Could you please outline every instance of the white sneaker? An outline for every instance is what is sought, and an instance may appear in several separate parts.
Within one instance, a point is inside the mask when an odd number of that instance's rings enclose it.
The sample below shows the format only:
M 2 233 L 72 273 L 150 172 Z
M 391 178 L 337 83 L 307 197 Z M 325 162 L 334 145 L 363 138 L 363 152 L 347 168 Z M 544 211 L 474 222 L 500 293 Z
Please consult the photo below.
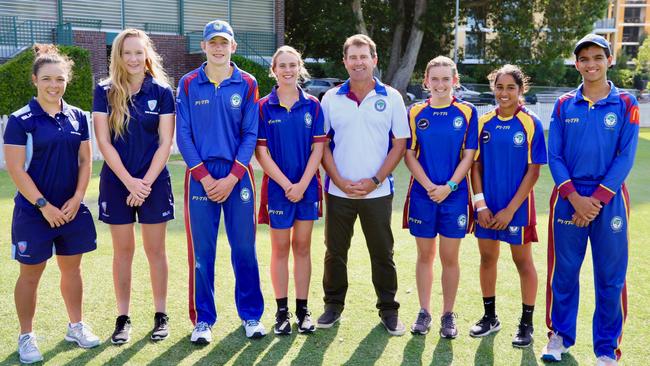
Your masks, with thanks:
M 548 344 L 543 347 L 541 359 L 547 361 L 561 361 L 562 358 L 561 355 L 568 352 L 568 350 L 563 344 L 563 338 L 556 333 L 554 333 L 550 336 Z
M 39 350 L 34 333 L 32 332 L 23 335 L 18 337 L 18 350 L 20 362 L 25 364 L 29 364 L 42 361 L 43 359 L 42 355 Z
M 89 326 L 83 322 L 79 322 L 72 326 L 69 323 L 66 335 L 65 335 L 64 339 L 69 342 L 75 342 L 79 347 L 84 348 L 92 348 L 98 346 L 100 343 L 100 339 L 94 334 L 92 332 Z
M 596 366 L 616 366 L 618 365 L 617 360 L 611 358 L 607 356 L 604 355 L 597 358 Z
M 266 335 L 266 331 L 262 323 L 256 320 L 247 320 L 241 322 L 245 330 L 247 338 L 261 338 Z
M 204 322 L 198 322 L 195 327 L 191 335 L 191 342 L 197 344 L 209 344 L 212 340 L 211 327 L 208 323 Z

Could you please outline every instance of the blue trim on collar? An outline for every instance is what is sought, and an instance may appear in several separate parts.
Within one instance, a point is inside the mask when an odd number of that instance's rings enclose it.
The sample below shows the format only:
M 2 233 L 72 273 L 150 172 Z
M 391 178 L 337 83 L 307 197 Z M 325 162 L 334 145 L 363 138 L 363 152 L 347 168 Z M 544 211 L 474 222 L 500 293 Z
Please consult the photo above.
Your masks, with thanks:
M 614 103 L 620 103 L 620 94 L 619 89 L 612 83 L 614 82 L 607 80 L 610 87 L 610 91 L 608 96 L 596 102 L 595 104 Z M 581 101 L 586 101 L 582 91 L 583 91 L 584 84 L 582 82 L 576 90 L 575 99 L 576 102 Z
M 380 94 L 386 96 L 388 96 L 387 90 L 385 84 L 382 83 L 378 78 L 374 77 L 373 77 L 375 84 L 374 91 L 375 89 L 376 94 Z M 342 95 L 347 95 L 350 91 L 350 79 L 347 79 L 341 86 L 339 90 L 337 91 L 337 95 L 344 94 Z
M 231 61 L 229 65 L 233 67 L 233 71 L 231 76 L 221 82 L 221 85 L 226 85 L 230 83 L 238 83 L 242 82 L 242 75 L 239 69 L 235 63 Z M 205 71 L 205 67 L 207 66 L 207 61 L 200 66 L 198 71 L 199 75 L 198 74 L 199 83 L 209 83 L 211 82 Z
M 276 84 L 272 89 L 269 95 L 268 102 L 269 104 L 274 105 L 280 105 L 279 97 L 277 95 L 277 90 L 278 86 Z M 301 105 L 309 101 L 303 89 L 299 86 L 297 86 L 299 99 L 296 102 L 292 107 L 292 109 L 297 106 Z

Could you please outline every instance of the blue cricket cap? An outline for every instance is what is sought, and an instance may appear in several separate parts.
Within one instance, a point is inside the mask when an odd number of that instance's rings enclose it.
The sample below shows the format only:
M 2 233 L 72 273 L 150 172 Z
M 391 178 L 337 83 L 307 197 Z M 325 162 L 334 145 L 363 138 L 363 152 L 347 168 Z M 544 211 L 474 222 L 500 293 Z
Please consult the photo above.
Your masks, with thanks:
M 598 46 L 604 49 L 606 55 L 608 58 L 611 54 L 611 46 L 609 42 L 603 37 L 599 35 L 593 34 L 588 34 L 577 42 L 574 49 L 574 54 L 577 58 L 578 53 L 583 49 L 589 46 L 594 45 Z
M 234 32 L 232 28 L 228 22 L 220 20 L 215 20 L 206 24 L 203 31 L 203 41 L 207 42 L 208 41 L 217 36 L 222 37 L 232 42 L 234 39 Z

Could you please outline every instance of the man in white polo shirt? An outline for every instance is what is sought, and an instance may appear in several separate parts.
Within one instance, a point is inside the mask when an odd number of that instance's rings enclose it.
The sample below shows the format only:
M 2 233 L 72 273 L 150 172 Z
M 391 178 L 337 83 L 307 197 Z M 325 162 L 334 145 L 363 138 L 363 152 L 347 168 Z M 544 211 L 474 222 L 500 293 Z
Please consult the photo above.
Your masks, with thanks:
M 404 103 L 400 93 L 373 77 L 373 71 L 377 64 L 376 45 L 370 38 L 364 35 L 354 35 L 347 39 L 343 48 L 343 62 L 350 77 L 344 84 L 328 91 L 322 101 L 326 132 L 330 140 L 323 157 L 323 165 L 327 173 L 325 186 L 326 194 L 326 245 L 325 266 L 323 279 L 325 311 L 318 319 L 318 328 L 329 328 L 338 321 L 343 310 L 348 285 L 347 276 L 347 260 L 355 221 L 359 216 L 371 259 L 372 279 L 378 299 L 376 304 L 382 323 L 391 335 L 402 335 L 406 329 L 398 317 L 399 304 L 395 299 L 397 288 L 397 278 L 393 255 L 393 237 L 390 225 L 391 221 L 393 190 L 393 180 L 391 173 L 402 158 L 406 147 L 406 139 L 410 135 Z

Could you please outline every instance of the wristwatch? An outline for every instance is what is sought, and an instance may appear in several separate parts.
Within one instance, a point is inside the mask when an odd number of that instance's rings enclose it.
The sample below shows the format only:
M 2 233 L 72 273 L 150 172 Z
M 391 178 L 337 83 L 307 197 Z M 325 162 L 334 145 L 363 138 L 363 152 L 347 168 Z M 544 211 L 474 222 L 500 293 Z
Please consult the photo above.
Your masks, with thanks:
M 45 198 L 41 197 L 35 201 L 34 206 L 35 208 L 40 209 L 46 206 L 48 202 L 47 201 Z
M 455 182 L 451 180 L 450 180 L 445 183 L 449 186 L 452 192 L 456 191 L 458 188 L 458 184 Z
M 371 179 L 376 186 L 377 188 L 381 187 L 382 183 L 376 176 L 373 176 Z

